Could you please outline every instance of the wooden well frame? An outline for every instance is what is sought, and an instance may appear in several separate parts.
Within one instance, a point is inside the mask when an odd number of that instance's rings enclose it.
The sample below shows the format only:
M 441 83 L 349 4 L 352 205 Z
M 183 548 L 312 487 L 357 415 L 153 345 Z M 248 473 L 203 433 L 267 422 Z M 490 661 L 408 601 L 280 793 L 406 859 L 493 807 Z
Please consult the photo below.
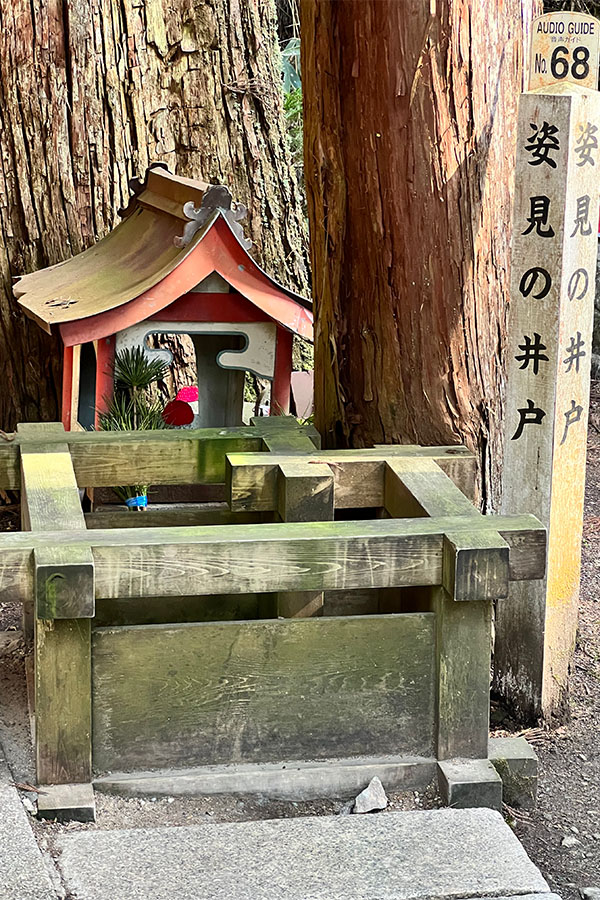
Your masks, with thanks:
M 486 759 L 488 754 L 490 646 L 493 602 L 507 596 L 509 581 L 544 577 L 546 531 L 534 516 L 483 517 L 471 502 L 475 483 L 475 458 L 463 447 L 388 446 L 356 451 L 320 451 L 317 431 L 286 417 L 253 420 L 252 427 L 136 433 L 66 433 L 58 423 L 21 425 L 12 441 L 0 445 L 0 488 L 21 490 L 24 532 L 0 535 L 0 599 L 22 603 L 34 636 L 35 744 L 39 784 L 86 783 L 106 771 L 365 758 L 405 760 L 421 784 L 437 760 L 459 757 Z M 153 484 L 225 484 L 225 503 L 133 512 L 120 509 L 82 513 L 80 489 L 142 482 Z

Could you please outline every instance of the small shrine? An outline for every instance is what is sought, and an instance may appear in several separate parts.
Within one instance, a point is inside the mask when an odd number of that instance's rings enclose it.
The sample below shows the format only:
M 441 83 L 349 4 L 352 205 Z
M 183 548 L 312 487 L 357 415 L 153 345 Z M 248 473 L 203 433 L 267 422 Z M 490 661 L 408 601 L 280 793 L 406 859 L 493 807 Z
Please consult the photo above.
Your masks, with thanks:
M 272 414 L 289 413 L 293 335 L 313 341 L 312 302 L 277 283 L 249 256 L 250 241 L 245 238 L 239 221 L 247 214 L 243 205 L 234 203 L 228 189 L 171 174 L 166 167 L 159 163 L 148 170 L 144 181 L 132 181 L 133 195 L 117 227 L 90 249 L 57 265 L 20 277 L 13 290 L 25 312 L 48 332 L 59 330 L 64 346 L 62 420 L 66 429 L 93 429 L 113 390 L 113 366 L 116 352 L 137 346 L 150 356 L 170 362 L 170 351 L 151 347 L 149 341 L 160 334 L 189 334 L 194 344 L 198 377 L 198 389 L 193 428 L 242 425 L 245 371 L 271 383 L 270 410 Z

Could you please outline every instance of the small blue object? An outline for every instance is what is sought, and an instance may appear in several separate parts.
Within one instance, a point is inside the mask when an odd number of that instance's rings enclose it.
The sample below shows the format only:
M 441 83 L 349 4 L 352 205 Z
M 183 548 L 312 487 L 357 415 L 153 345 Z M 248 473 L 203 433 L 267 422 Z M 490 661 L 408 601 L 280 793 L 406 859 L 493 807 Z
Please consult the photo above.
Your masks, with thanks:
M 146 508 L 148 503 L 148 499 L 146 495 L 143 496 L 139 495 L 138 496 L 131 498 L 126 499 L 125 502 L 126 506 L 130 508 L 136 508 L 141 509 Z

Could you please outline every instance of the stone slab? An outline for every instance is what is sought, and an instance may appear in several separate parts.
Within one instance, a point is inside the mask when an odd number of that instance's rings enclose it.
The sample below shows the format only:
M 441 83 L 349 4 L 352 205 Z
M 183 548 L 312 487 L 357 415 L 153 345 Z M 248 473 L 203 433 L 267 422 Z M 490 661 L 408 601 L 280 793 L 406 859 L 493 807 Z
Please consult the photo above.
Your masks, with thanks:
M 12 782 L 12 777 L 5 760 L 2 750 L 0 749 L 0 896 L 3 900 L 56 900 L 57 894 L 53 887 L 51 879 L 31 829 L 26 811 Z
M 274 764 L 247 764 L 162 770 L 148 772 L 122 773 L 115 772 L 95 779 L 94 786 L 98 791 L 136 796 L 204 796 L 212 794 L 230 794 L 251 795 L 284 800 L 301 801 L 328 798 L 346 798 L 363 790 L 373 777 L 379 777 L 387 790 L 424 789 L 436 776 L 436 763 L 434 759 L 398 757 L 367 758 L 367 757 L 316 762 L 296 761 Z
M 129 900 L 196 900 L 203 897 L 212 900 L 425 900 L 429 898 L 480 898 L 535 894 L 541 900 L 549 900 L 549 887 L 499 813 L 485 809 L 457 810 L 448 809 L 358 816 L 316 817 L 165 828 L 63 833 L 57 840 L 60 866 L 67 890 L 79 900 L 113 900 L 124 896 Z
M 95 803 L 93 789 L 91 784 L 65 784 L 59 785 L 39 786 L 45 792 L 38 796 L 38 815 L 40 819 L 54 820 L 60 822 L 78 821 L 83 822 L 95 822 Z
M 440 793 L 444 802 L 454 808 L 488 807 L 500 811 L 502 807 L 502 780 L 490 760 L 468 759 L 453 759 L 438 762 L 438 782 Z
M 535 808 L 537 793 L 538 771 L 538 760 L 535 751 L 523 736 L 490 738 L 488 756 L 503 781 L 503 800 L 511 806 L 526 808 Z
M 498 897 L 490 898 L 492 897 L 478 898 L 467 898 L 467 900 L 562 900 L 559 895 L 552 893 L 545 893 L 543 894 L 537 894 L 515 895 L 508 897 Z

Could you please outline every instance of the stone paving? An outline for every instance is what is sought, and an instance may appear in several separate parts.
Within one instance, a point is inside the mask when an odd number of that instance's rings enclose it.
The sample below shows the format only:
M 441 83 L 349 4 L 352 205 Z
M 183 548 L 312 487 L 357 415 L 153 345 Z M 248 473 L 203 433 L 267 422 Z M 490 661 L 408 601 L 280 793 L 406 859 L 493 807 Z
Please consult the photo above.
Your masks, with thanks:
M 487 809 L 447 810 L 388 813 L 384 815 L 317 817 L 179 827 L 67 833 L 58 838 L 59 865 L 67 890 L 79 900 L 113 900 L 117 898 L 153 900 L 168 897 L 172 900 L 425 900 L 431 898 L 507 897 L 533 895 L 539 900 L 552 900 L 549 887 L 499 813 Z
M 50 877 L 49 870 L 33 835 L 26 812 L 15 788 L 12 783 L 12 777 L 0 747 L 0 900 L 56 900 L 57 895 Z

